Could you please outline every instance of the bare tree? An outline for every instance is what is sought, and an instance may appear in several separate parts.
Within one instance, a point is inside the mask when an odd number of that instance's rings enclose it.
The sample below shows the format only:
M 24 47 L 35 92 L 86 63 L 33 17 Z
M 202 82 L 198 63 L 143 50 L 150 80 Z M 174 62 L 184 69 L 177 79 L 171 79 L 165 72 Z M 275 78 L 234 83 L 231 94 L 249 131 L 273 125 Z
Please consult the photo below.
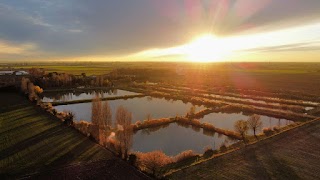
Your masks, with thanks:
M 119 156 L 125 159 L 126 160 L 128 156 L 129 149 L 130 149 L 132 145 L 132 141 L 133 131 L 131 125 L 132 118 L 132 114 L 122 106 L 119 106 L 116 113 L 116 121 L 118 129 L 116 136 L 119 142 Z
M 195 114 L 196 108 L 195 106 L 192 106 L 189 111 L 189 115 L 192 116 L 196 115 Z
M 102 76 L 97 76 L 95 80 L 95 85 L 98 86 L 102 87 L 104 82 L 104 77 Z
M 28 93 L 28 83 L 30 83 L 30 80 L 27 78 L 23 77 L 21 80 L 21 91 L 26 94 Z
M 105 143 L 107 139 L 108 134 L 110 131 L 112 123 L 112 114 L 111 109 L 107 101 L 103 103 L 102 102 L 99 96 L 98 95 L 93 99 L 92 104 L 92 123 L 98 127 L 95 128 L 98 128 L 99 140 L 100 143 Z
M 256 131 L 261 129 L 262 127 L 261 117 L 259 115 L 253 114 L 255 115 L 250 116 L 247 122 L 248 122 L 248 124 L 249 128 L 253 130 L 255 138 L 256 136 L 257 138 L 256 134 Z
M 33 68 L 29 69 L 29 74 L 34 77 L 36 78 L 43 77 L 45 73 L 46 72 L 42 69 L 36 68 Z
M 28 83 L 28 90 L 29 100 L 32 101 L 36 100 L 37 98 L 37 96 L 35 92 L 34 85 L 33 83 Z
M 93 99 L 92 104 L 92 123 L 96 125 L 99 125 L 100 122 L 102 122 L 102 114 L 101 110 L 102 108 L 102 104 L 101 100 L 99 96 L 97 96 Z
M 106 127 L 111 127 L 112 125 L 112 114 L 111 109 L 108 102 L 106 100 L 103 105 L 102 112 L 102 121 L 101 123 L 104 129 L 108 128 Z
M 239 120 L 235 122 L 234 127 L 235 131 L 240 134 L 244 142 L 245 144 L 246 142 L 246 137 L 248 129 L 249 129 L 247 121 L 243 120 Z

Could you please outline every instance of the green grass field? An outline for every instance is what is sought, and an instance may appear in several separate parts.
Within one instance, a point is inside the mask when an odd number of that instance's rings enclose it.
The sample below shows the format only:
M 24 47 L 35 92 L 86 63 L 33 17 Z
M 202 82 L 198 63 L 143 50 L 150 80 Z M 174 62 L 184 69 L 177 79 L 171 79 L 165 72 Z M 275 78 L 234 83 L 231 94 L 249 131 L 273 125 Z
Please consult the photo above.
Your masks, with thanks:
M 267 63 L 263 62 L 257 63 L 199 63 L 177 62 L 57 62 L 51 63 L 45 62 L 31 63 L 25 64 L 18 63 L 12 64 L 0 64 L 0 68 L 10 67 L 27 69 L 34 68 L 44 68 L 48 72 L 63 72 L 73 74 L 78 74 L 85 73 L 88 75 L 97 75 L 109 73 L 111 71 L 118 68 L 122 68 L 141 69 L 145 68 L 150 69 L 173 70 L 174 71 L 183 69 L 184 70 L 198 70 L 212 72 L 239 72 L 265 74 L 275 75 L 276 74 L 320 74 L 320 63 Z
M 90 174 L 92 170 L 81 164 L 89 163 L 93 166 L 108 166 L 93 173 L 98 176 L 106 174 L 115 177 L 132 177 L 138 179 L 141 174 L 132 167 L 117 158 L 110 152 L 81 134 L 74 129 L 66 126 L 52 116 L 36 108 L 24 98 L 18 94 L 12 93 L 0 92 L 0 177 L 9 178 L 14 178 L 23 176 L 29 173 L 40 173 L 41 178 L 46 178 L 51 177 L 47 173 L 53 171 L 52 175 L 60 177 L 66 172 L 63 176 L 67 176 L 76 172 L 86 174 Z M 55 173 L 53 169 L 60 168 L 60 171 Z M 116 163 L 118 167 L 109 166 Z M 46 174 L 41 174 L 44 170 Z M 91 163 L 93 162 L 98 162 L 97 164 Z M 77 168 L 69 168 L 75 166 Z M 63 170 L 68 168 L 68 171 Z
M 65 126 L 58 121 L 49 118 L 46 114 L 40 113 L 32 106 L 21 97 L 11 94 L 1 93 L 1 97 L 18 99 L 23 103 L 8 105 L 8 101 L 2 101 L 1 107 L 0 122 L 0 174 L 4 173 L 13 174 L 26 172 L 31 169 L 34 170 L 38 170 L 52 166 L 57 166 L 80 162 L 84 162 L 110 158 L 114 156 L 112 154 L 79 133 L 75 130 Z
M 320 70 L 320 63 L 268 63 L 264 62 L 256 63 L 232 63 L 228 62 L 222 63 L 202 63 L 170 62 L 64 62 L 53 62 L 47 63 L 43 62 L 39 63 L 33 62 L 29 63 L 0 64 L 0 69 L 11 68 L 21 69 L 38 68 L 44 68 L 46 72 L 60 72 L 79 75 L 82 73 L 89 75 L 97 75 L 106 74 L 116 69 L 123 68 L 129 70 L 122 70 L 119 75 L 134 74 L 138 80 L 156 82 L 166 82 L 180 84 L 188 84 L 194 86 L 205 85 L 213 87 L 227 87 L 245 89 L 251 89 L 267 91 L 289 90 L 296 91 L 300 93 L 306 93 L 319 94 Z
M 81 73 L 85 73 L 88 75 L 95 75 L 106 74 L 112 71 L 112 68 L 107 66 L 88 66 L 78 65 L 74 66 L 56 65 L 35 65 L 33 66 L 18 66 L 15 68 L 22 68 L 26 69 L 35 68 L 43 68 L 48 72 L 49 72 L 68 73 L 76 75 L 80 75 Z

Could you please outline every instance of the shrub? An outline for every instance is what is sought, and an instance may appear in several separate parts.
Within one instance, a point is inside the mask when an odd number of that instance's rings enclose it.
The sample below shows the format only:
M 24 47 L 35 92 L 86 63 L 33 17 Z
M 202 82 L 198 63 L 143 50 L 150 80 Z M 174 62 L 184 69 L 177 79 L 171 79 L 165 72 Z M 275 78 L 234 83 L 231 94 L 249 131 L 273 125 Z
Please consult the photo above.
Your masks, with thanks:
M 137 156 L 134 154 L 130 154 L 128 160 L 129 164 L 134 165 L 135 165 L 137 160 Z
M 204 153 L 203 156 L 203 157 L 207 159 L 208 158 L 212 157 L 214 153 L 214 150 L 210 148 L 207 148 Z
M 135 124 L 136 126 L 140 126 L 142 124 L 141 121 L 137 121 Z
M 56 109 L 52 109 L 52 113 L 55 117 L 57 114 L 57 110 Z
M 169 118 L 164 118 L 160 119 L 155 119 L 149 120 L 145 120 L 141 123 L 140 121 L 137 122 L 132 126 L 134 131 L 136 131 L 140 129 L 150 128 L 153 127 L 162 126 L 170 123 L 174 121 L 173 120 Z
M 89 130 L 89 126 L 92 124 L 86 121 L 81 120 L 80 122 L 76 122 L 74 123 L 74 127 L 77 129 L 83 134 L 88 136 L 88 134 L 90 134 Z
M 73 120 L 75 116 L 73 112 L 69 111 L 70 112 L 66 112 L 66 115 L 64 119 L 64 124 L 67 124 L 65 125 L 69 126 L 73 125 Z
M 151 173 L 155 176 L 158 169 L 159 168 L 172 162 L 172 159 L 168 156 L 163 153 L 164 152 L 157 150 L 159 151 L 155 151 L 146 153 L 136 153 L 137 158 L 138 156 L 138 160 L 137 162 L 139 167 L 143 169 L 147 170 L 147 172 Z
M 223 152 L 227 151 L 227 148 L 225 144 L 222 144 L 220 147 L 220 151 Z
M 178 162 L 191 158 L 195 156 L 197 156 L 197 155 L 194 151 L 190 150 L 185 150 L 187 151 L 184 151 L 175 156 L 173 159 L 174 162 Z
M 43 92 L 43 89 L 38 86 L 34 86 L 34 89 L 35 93 L 40 94 Z
M 273 131 L 278 132 L 280 131 L 280 127 L 278 126 L 274 126 L 273 129 Z
M 270 128 L 263 128 L 263 133 L 267 136 L 269 136 L 273 134 L 273 130 Z

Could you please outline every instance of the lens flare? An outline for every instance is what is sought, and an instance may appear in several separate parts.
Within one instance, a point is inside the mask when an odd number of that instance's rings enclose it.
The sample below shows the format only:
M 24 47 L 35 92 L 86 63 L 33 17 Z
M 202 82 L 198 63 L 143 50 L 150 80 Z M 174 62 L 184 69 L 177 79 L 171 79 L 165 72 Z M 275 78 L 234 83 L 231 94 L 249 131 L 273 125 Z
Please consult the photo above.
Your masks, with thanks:
M 210 34 L 207 34 L 197 38 L 188 45 L 187 44 L 187 49 L 186 53 L 188 57 L 189 60 L 195 62 L 212 62 L 221 61 L 221 60 L 224 56 L 228 54 L 228 48 L 224 42 L 219 38 L 215 36 Z

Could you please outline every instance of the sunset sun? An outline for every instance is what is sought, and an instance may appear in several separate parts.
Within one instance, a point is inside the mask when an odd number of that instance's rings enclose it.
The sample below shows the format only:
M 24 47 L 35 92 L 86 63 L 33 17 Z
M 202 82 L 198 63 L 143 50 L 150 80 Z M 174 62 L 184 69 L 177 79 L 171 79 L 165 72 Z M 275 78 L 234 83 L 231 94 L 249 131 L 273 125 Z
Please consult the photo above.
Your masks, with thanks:
M 222 58 L 229 53 L 229 51 L 223 40 L 215 36 L 210 34 L 200 36 L 187 45 L 187 49 L 186 54 L 189 60 L 189 61 L 198 62 L 211 62 L 222 61 Z

